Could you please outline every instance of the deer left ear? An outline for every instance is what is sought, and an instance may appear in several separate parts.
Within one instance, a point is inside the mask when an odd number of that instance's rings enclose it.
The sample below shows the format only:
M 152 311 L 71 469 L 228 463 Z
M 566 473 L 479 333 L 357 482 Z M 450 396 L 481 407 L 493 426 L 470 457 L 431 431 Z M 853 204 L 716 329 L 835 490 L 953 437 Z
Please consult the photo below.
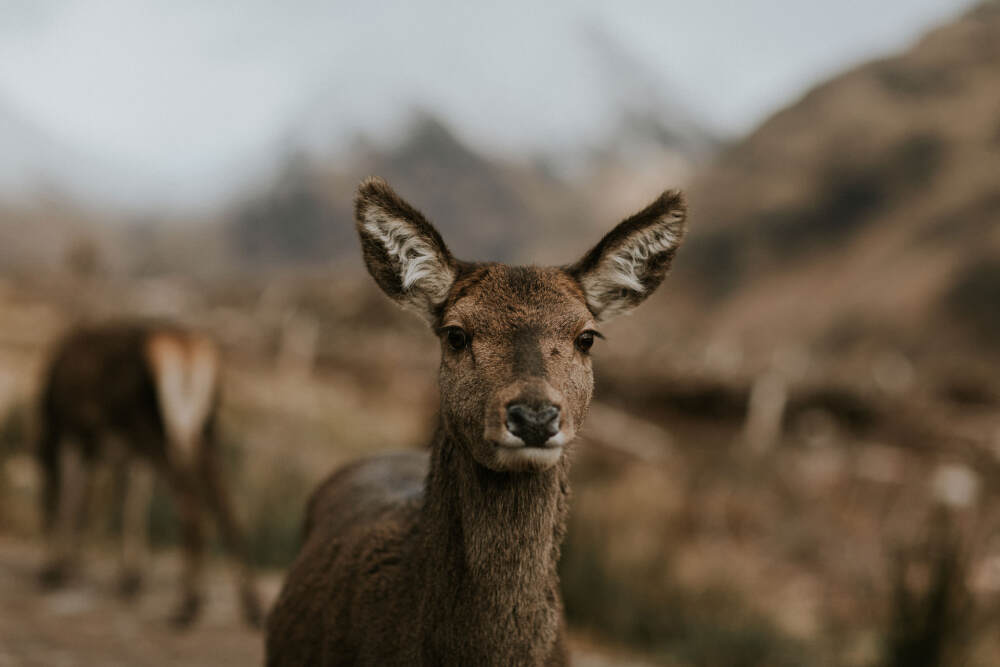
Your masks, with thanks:
M 356 226 L 361 240 L 364 260 L 371 275 L 386 294 L 400 305 L 418 314 L 431 324 L 435 324 L 440 306 L 444 303 L 455 279 L 457 264 L 436 229 L 420 213 L 401 198 L 382 180 L 370 177 L 360 185 L 355 201 Z
M 606 321 L 631 310 L 652 293 L 664 279 L 685 233 L 686 223 L 686 206 L 682 192 L 673 190 L 665 192 L 647 207 L 619 224 L 579 261 L 566 269 L 582 286 L 589 308 L 597 320 Z

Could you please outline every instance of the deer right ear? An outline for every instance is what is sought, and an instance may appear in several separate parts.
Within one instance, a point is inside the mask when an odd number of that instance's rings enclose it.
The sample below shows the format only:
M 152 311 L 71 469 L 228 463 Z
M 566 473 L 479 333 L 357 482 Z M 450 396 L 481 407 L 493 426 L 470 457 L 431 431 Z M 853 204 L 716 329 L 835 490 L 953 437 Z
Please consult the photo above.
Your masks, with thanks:
M 619 224 L 578 262 L 567 269 L 577 279 L 584 293 L 588 306 L 597 320 L 604 321 L 628 312 L 651 294 L 660 284 L 668 272 L 674 255 L 684 237 L 686 222 L 686 206 L 682 192 L 673 190 L 665 192 L 647 207 Z
M 356 226 L 361 239 L 364 260 L 371 275 L 387 295 L 403 307 L 417 313 L 433 325 L 455 279 L 456 263 L 436 229 L 420 213 L 401 198 L 382 179 L 370 178 L 360 184 L 355 200 Z

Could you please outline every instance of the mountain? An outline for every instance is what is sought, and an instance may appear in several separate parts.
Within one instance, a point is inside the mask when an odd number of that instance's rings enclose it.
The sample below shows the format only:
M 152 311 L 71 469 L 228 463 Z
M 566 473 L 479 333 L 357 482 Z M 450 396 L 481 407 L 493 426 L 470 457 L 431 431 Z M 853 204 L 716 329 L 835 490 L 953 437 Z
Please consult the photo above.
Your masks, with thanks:
M 266 186 L 233 207 L 226 219 L 231 238 L 239 254 L 247 259 L 278 264 L 325 261 L 332 257 L 356 257 L 357 251 L 353 222 L 353 197 L 358 181 L 373 173 L 387 179 L 399 193 L 421 209 L 437 225 L 457 255 L 474 259 L 517 260 L 547 236 L 581 223 L 581 204 L 571 188 L 537 163 L 509 161 L 484 154 L 463 141 L 438 117 L 425 112 L 415 113 L 397 144 L 378 146 L 359 140 L 349 155 L 325 158 L 295 153 Z
M 267 184 L 234 208 L 230 216 L 231 237 L 239 254 L 251 260 L 287 263 L 354 253 L 351 203 L 356 182 L 367 175 L 378 174 L 433 219 L 458 255 L 473 258 L 562 262 L 598 239 L 611 224 L 667 187 L 681 185 L 718 150 L 722 142 L 670 93 L 673 87 L 645 62 L 633 56 L 616 37 L 597 24 L 585 24 L 579 33 L 588 71 L 592 70 L 610 114 L 604 130 L 572 147 L 545 147 L 520 156 L 490 153 L 462 138 L 441 113 L 412 109 L 398 129 L 385 134 L 395 139 L 372 142 L 342 118 L 343 91 L 337 89 L 317 95 L 304 107 L 284 137 L 285 152 L 292 155 Z M 569 254 L 558 253 L 551 240 L 558 238 Z
M 618 116 L 608 136 L 603 139 L 607 151 L 617 153 L 626 159 L 640 159 L 647 154 L 656 157 L 665 152 L 672 152 L 697 164 L 715 153 L 721 142 L 715 133 L 697 119 L 696 114 L 677 98 L 675 87 L 648 64 L 635 56 L 602 23 L 585 24 L 582 36 L 608 99 L 612 100 Z
M 978 355 L 1000 353 L 1000 115 L 1000 2 L 987 2 L 924 37 L 907 52 L 860 66 L 815 88 L 798 101 L 770 118 L 748 137 L 723 152 L 696 180 L 690 193 L 694 224 L 688 247 L 679 256 L 677 278 L 697 297 L 705 328 L 719 336 L 758 341 L 762 350 L 790 341 L 826 350 L 837 359 L 878 339 L 915 357 L 965 356 L 973 363 Z

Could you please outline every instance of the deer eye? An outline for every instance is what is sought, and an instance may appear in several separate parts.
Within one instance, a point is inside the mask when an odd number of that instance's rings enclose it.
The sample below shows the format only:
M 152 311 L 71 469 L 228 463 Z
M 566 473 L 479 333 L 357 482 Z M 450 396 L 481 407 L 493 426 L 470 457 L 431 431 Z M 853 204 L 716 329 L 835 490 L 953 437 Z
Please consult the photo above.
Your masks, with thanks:
M 583 332 L 578 335 L 575 341 L 576 347 L 584 354 L 588 353 L 592 347 L 594 342 L 596 332 L 588 330 Z
M 469 340 L 467 333 L 459 327 L 448 327 L 445 332 L 445 337 L 450 348 L 456 351 L 460 351 L 467 347 Z

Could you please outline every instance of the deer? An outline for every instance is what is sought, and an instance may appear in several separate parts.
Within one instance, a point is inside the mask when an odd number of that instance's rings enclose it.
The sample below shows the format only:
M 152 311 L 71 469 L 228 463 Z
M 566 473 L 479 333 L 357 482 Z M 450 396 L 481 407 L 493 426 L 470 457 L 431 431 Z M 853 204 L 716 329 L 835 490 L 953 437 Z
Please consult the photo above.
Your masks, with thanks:
M 558 268 L 465 262 L 454 258 L 431 223 L 380 179 L 371 178 L 358 186 L 354 214 L 367 270 L 383 292 L 401 306 L 421 316 L 440 339 L 439 417 L 428 451 L 402 452 L 362 459 L 333 472 L 311 496 L 305 514 L 303 542 L 269 616 L 266 631 L 266 664 L 272 667 L 299 665 L 565 665 L 569 659 L 557 568 L 568 512 L 570 451 L 587 412 L 594 386 L 591 353 L 601 323 L 632 310 L 662 283 L 685 233 L 686 207 L 682 193 L 670 190 L 618 225 L 576 263 Z
M 97 465 L 105 460 L 123 472 L 121 502 L 122 525 L 118 588 L 123 597 L 132 598 L 142 587 L 142 569 L 148 558 L 148 510 L 157 477 L 165 481 L 178 512 L 183 546 L 183 565 L 179 583 L 180 599 L 169 620 L 179 629 L 191 625 L 200 613 L 204 517 L 214 514 L 223 544 L 235 564 L 237 585 L 245 621 L 255 627 L 262 623 L 262 613 L 242 534 L 225 489 L 216 426 L 220 392 L 220 351 L 207 335 L 163 323 L 114 322 L 80 327 L 57 345 L 45 372 L 40 399 L 40 424 L 37 454 L 42 472 L 41 507 L 49 554 L 38 576 L 44 588 L 60 588 L 79 573 L 81 544 Z

